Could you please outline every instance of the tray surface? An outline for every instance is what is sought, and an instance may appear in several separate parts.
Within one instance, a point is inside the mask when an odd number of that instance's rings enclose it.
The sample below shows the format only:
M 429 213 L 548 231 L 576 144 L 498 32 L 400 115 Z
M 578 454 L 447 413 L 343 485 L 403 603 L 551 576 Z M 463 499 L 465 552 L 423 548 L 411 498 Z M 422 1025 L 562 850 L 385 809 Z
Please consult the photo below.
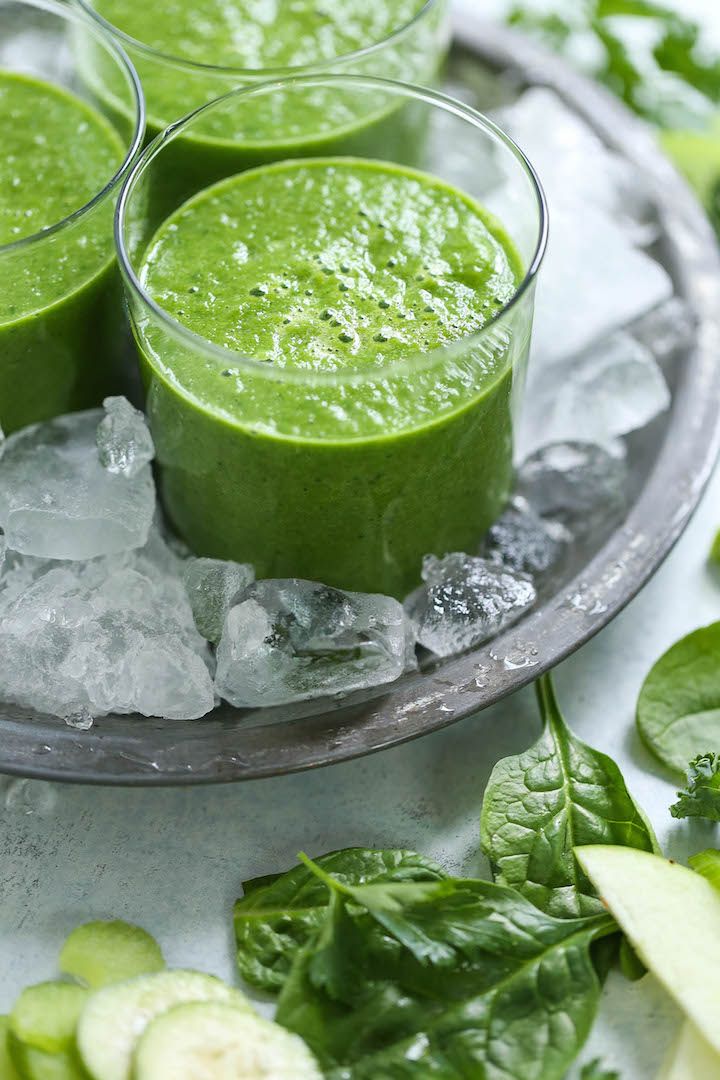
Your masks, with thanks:
M 632 459 L 638 493 L 626 519 L 586 564 L 542 599 L 530 615 L 499 638 L 464 655 L 405 678 L 369 700 L 351 698 L 317 713 L 317 704 L 244 713 L 223 705 L 205 720 L 180 722 L 116 716 L 100 719 L 90 731 L 77 732 L 58 720 L 0 705 L 0 771 L 39 778 L 109 784 L 182 784 L 226 782 L 294 772 L 360 756 L 434 731 L 493 704 L 551 668 L 598 632 L 628 603 L 663 561 L 689 520 L 713 468 L 720 440 L 720 259 L 713 234 L 693 196 L 657 148 L 649 130 L 612 97 L 541 50 L 506 29 L 463 17 L 457 31 L 454 75 L 462 79 L 471 54 L 480 70 L 503 72 L 518 86 L 541 85 L 552 89 L 589 124 L 609 147 L 640 168 L 654 198 L 661 229 L 662 261 L 696 322 L 696 337 L 675 373 L 672 410 L 647 430 Z

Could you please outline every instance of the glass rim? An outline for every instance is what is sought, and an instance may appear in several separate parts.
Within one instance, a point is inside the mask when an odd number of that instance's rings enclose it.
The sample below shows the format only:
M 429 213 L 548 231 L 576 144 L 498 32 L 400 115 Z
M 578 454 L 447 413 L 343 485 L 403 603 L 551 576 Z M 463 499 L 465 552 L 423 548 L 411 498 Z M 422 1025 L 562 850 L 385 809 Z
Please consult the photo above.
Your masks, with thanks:
M 64 20 L 90 29 L 116 57 L 128 78 L 134 99 L 135 125 L 131 140 L 121 163 L 108 181 L 90 200 L 62 219 L 43 229 L 5 244 L 0 244 L 0 256 L 10 253 L 43 241 L 76 223 L 92 210 L 102 201 L 124 180 L 144 141 L 146 124 L 145 100 L 139 77 L 128 55 L 119 43 L 108 33 L 92 23 L 83 12 L 71 4 L 57 0 L 8 0 L 13 5 L 46 11 Z M 0 7 L 7 6 L 0 0 Z
M 199 352 L 213 357 L 224 367 L 232 365 L 280 382 L 315 383 L 329 385 L 352 385 L 394 377 L 404 372 L 417 372 L 434 366 L 440 357 L 478 346 L 522 300 L 534 283 L 546 253 L 549 233 L 549 214 L 546 196 L 536 170 L 522 150 L 506 132 L 487 116 L 444 93 L 427 88 L 378 77 L 328 74 L 299 76 L 235 89 L 202 106 L 170 125 L 145 148 L 133 165 L 122 186 L 115 213 L 115 242 L 119 266 L 127 288 L 175 338 Z M 431 107 L 438 107 L 498 139 L 512 155 L 529 180 L 535 198 L 538 217 L 536 242 L 528 267 L 509 300 L 477 331 L 425 353 L 415 353 L 377 368 L 348 369 L 337 371 L 319 371 L 300 368 L 284 368 L 268 370 L 274 366 L 246 354 L 226 348 L 198 334 L 173 317 L 149 294 L 136 273 L 125 240 L 125 226 L 135 186 L 153 160 L 162 153 L 165 143 L 170 142 L 197 118 L 230 99 L 269 93 L 286 87 L 309 86 L 326 82 L 380 89 L 421 101 Z
M 249 68 L 208 64 L 163 52 L 132 36 L 113 24 L 96 10 L 90 0 L 76 0 L 78 6 L 108 33 L 119 38 L 126 47 L 143 53 L 147 58 L 190 71 L 218 77 L 239 77 L 248 79 L 265 80 L 319 72 L 335 65 L 351 63 L 384 49 L 411 30 L 434 9 L 442 5 L 446 0 L 426 0 L 421 8 L 411 19 L 394 30 L 384 38 L 362 48 L 325 60 L 303 65 L 261 68 Z

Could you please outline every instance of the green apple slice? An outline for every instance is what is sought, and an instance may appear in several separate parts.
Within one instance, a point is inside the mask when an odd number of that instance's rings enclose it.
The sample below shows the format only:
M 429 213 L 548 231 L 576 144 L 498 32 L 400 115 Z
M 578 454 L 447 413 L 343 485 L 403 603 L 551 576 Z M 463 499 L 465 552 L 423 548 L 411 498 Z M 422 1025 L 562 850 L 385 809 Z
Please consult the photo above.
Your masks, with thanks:
M 642 960 L 716 1051 L 720 1053 L 720 894 L 703 876 L 658 856 L 629 848 L 599 845 L 575 848 L 578 861 Z
M 704 1037 L 690 1021 L 685 1021 L 676 1040 L 671 1047 L 656 1080 L 689 1080 L 695 1078 L 706 1080 L 720 1080 L 720 1057 L 710 1045 Z

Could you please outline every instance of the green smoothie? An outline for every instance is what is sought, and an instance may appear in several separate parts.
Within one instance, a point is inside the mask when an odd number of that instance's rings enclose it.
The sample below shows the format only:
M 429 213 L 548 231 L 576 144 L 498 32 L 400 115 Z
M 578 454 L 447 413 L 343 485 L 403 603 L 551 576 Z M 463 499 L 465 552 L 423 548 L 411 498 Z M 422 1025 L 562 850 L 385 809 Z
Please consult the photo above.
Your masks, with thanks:
M 108 305 L 118 297 L 112 238 L 112 207 L 110 199 L 61 228 L 52 229 L 91 201 L 112 178 L 124 159 L 124 145 L 112 126 L 90 106 L 60 87 L 27 76 L 0 70 L 0 329 L 0 424 L 6 432 L 36 421 L 98 402 L 108 385 Z
M 343 158 L 285 162 L 240 174 L 207 189 L 184 205 L 162 225 L 146 250 L 140 273 L 142 284 L 155 303 L 192 334 L 179 336 L 171 323 L 132 305 L 158 455 L 165 508 L 179 531 L 198 553 L 254 563 L 260 577 L 298 576 L 345 588 L 403 595 L 417 583 L 424 553 L 474 549 L 508 496 L 511 480 L 513 362 L 522 347 L 497 325 L 473 339 L 515 293 L 521 270 L 514 248 L 500 226 L 476 202 L 431 176 L 384 162 Z
M 445 0 L 341 0 L 321 4 L 314 0 L 181 0 L 165 5 L 119 0 L 86 0 L 94 12 L 126 37 L 123 42 L 140 75 L 147 104 L 149 137 L 153 137 L 174 121 L 238 87 L 253 86 L 274 72 L 336 71 L 346 75 L 375 75 L 428 85 L 434 81 L 446 49 Z M 200 188 L 240 170 L 290 157 L 347 154 L 373 156 L 381 151 L 396 159 L 415 164 L 419 137 L 411 115 L 397 107 L 397 100 L 380 91 L 374 103 L 366 94 L 360 101 L 353 88 L 336 86 L 235 100 L 208 112 L 164 150 L 162 182 L 153 193 L 163 217 Z M 103 55 L 93 56 L 91 42 L 84 66 L 89 81 L 99 95 L 113 102 L 113 72 L 107 72 Z

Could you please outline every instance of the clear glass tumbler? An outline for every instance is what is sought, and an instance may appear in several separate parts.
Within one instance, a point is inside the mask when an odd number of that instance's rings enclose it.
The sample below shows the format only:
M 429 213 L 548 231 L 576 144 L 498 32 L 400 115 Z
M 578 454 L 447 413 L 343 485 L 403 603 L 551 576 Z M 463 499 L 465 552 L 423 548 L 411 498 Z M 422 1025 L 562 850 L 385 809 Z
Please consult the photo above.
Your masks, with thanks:
M 541 186 L 522 152 L 494 124 L 467 106 L 433 91 L 375 78 L 311 76 L 235 91 L 174 125 L 141 154 L 117 203 L 116 238 L 147 397 L 147 408 L 157 448 L 162 498 L 173 525 L 197 553 L 253 563 L 259 577 L 302 577 L 345 588 L 403 596 L 418 582 L 424 554 L 476 550 L 484 532 L 501 511 L 511 489 L 514 418 L 523 384 L 533 316 L 534 286 L 546 244 L 547 214 Z M 397 137 L 390 140 L 382 128 L 367 126 L 364 156 L 404 165 L 411 134 L 423 130 L 417 153 L 424 171 L 474 199 L 501 223 L 515 250 L 516 291 L 479 331 L 447 345 L 387 363 L 377 362 L 327 371 L 308 365 L 280 367 L 204 339 L 169 314 L 144 286 L 143 262 L 156 230 L 152 193 L 174 142 L 205 126 L 210 113 L 228 113 L 238 131 L 253 132 L 274 99 L 295 116 L 318 92 L 361 105 L 367 117 L 393 116 Z M 201 241 L 191 258 L 215 266 Z
M 6 95 L 11 84 L 30 88 L 50 84 L 51 99 L 77 109 L 78 126 L 108 141 L 107 176 L 90 197 L 61 220 L 43 223 L 39 229 L 28 232 L 13 225 L 0 245 L 0 425 L 8 432 L 30 423 L 95 404 L 120 383 L 122 363 L 127 364 L 127 330 L 123 330 L 122 293 L 113 244 L 113 216 L 117 194 L 144 139 L 144 104 L 137 76 L 120 46 L 80 11 L 56 0 L 0 0 L 0 74 Z M 123 114 L 106 117 L 103 100 L 98 100 L 81 75 L 81 55 L 88 42 L 114 72 L 117 92 L 123 99 Z M 52 116 L 35 113 L 23 118 L 7 107 L 0 115 L 0 130 L 5 132 L 2 167 L 10 185 L 20 186 L 20 177 L 15 178 L 10 147 L 19 125 L 30 124 L 35 141 L 48 146 L 57 135 Z M 70 156 L 78 151 L 70 138 L 62 151 Z M 36 178 L 35 183 L 53 184 L 53 177 Z
M 290 68 L 244 68 L 217 66 L 163 53 L 123 32 L 100 14 L 113 8 L 99 0 L 78 0 L 82 7 L 106 30 L 116 35 L 139 73 L 147 104 L 149 140 L 176 120 L 234 89 L 311 73 L 386 77 L 431 86 L 436 84 L 449 47 L 448 0 L 427 0 L 412 19 L 385 38 L 357 51 Z M 313 93 L 303 94 L 304 114 L 290 116 L 290 101 L 278 111 L 279 95 L 256 102 L 254 113 L 258 125 L 251 131 L 245 118 L 237 128 L 232 110 L 209 110 L 169 144 L 162 162 L 164 169 L 154 193 L 160 213 L 204 185 L 257 164 L 289 157 L 349 151 L 353 142 L 361 143 L 367 124 L 364 100 L 337 99 L 318 81 Z M 87 52 L 85 76 L 110 108 L 123 112 L 123 100 L 115 89 L 117 76 L 102 52 Z M 391 119 L 387 134 L 393 138 Z M 192 54 L 194 42 L 187 46 Z

